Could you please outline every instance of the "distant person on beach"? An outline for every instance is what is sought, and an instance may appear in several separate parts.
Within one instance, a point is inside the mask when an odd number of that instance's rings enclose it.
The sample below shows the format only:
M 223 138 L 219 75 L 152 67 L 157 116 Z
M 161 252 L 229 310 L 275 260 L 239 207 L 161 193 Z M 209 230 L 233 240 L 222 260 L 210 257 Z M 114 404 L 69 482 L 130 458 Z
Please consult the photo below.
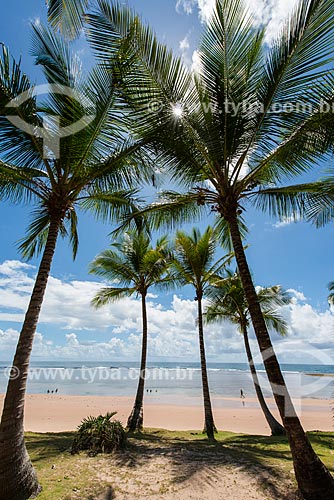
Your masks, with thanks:
M 57 394 L 58 393 L 58 389 L 59 388 L 55 389 L 55 393 Z
M 245 399 L 245 395 L 244 394 L 243 389 L 240 389 L 240 397 L 241 399 Z

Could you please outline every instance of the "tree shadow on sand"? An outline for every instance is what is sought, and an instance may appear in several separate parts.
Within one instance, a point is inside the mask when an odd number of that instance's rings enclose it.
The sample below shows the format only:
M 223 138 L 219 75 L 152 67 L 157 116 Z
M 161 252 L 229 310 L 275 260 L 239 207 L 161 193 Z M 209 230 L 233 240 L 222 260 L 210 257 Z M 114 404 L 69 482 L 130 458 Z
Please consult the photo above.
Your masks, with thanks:
M 274 462 L 290 461 L 292 466 L 291 455 L 287 445 L 286 437 L 272 438 L 257 436 L 240 435 L 227 438 L 219 439 L 215 442 L 210 442 L 201 433 L 193 433 L 195 440 L 179 437 L 168 437 L 162 436 L 160 431 L 152 431 L 133 434 L 129 441 L 129 446 L 126 452 L 116 456 L 117 465 L 130 468 L 139 468 L 147 466 L 150 462 L 158 457 L 168 458 L 173 476 L 172 485 L 185 483 L 195 475 L 202 472 L 208 475 L 208 480 L 219 482 L 217 473 L 222 468 L 241 471 L 257 482 L 259 488 L 266 490 L 272 498 L 280 498 L 280 500 L 296 500 L 300 497 L 296 492 L 296 485 L 290 476 L 286 473 L 286 478 L 282 481 L 282 467 Z
M 189 488 L 202 482 L 218 494 L 224 486 L 221 481 L 240 478 L 245 482 L 251 484 L 269 498 L 284 500 L 298 500 L 290 450 L 286 437 L 271 437 L 234 434 L 226 432 L 217 434 L 217 442 L 210 442 L 201 432 L 172 432 L 154 429 L 150 429 L 144 432 L 132 434 L 129 438 L 126 450 L 110 455 L 98 455 L 92 462 L 92 480 L 99 481 L 106 489 L 101 497 L 88 497 L 89 500 L 109 500 L 114 498 L 113 487 L 126 487 L 127 481 L 139 481 L 143 490 L 152 488 L 152 484 L 158 482 L 162 489 L 162 493 L 156 493 L 157 497 L 164 498 L 163 493 L 172 489 Z M 33 462 L 37 465 L 48 468 L 51 460 L 56 460 L 61 456 L 64 463 L 72 456 L 70 454 L 74 433 L 27 434 L 27 443 Z M 333 446 L 333 433 L 314 432 L 310 435 L 312 444 L 320 457 L 328 462 Z M 125 478 L 123 482 L 119 483 L 121 475 Z M 108 482 L 111 487 L 107 490 Z

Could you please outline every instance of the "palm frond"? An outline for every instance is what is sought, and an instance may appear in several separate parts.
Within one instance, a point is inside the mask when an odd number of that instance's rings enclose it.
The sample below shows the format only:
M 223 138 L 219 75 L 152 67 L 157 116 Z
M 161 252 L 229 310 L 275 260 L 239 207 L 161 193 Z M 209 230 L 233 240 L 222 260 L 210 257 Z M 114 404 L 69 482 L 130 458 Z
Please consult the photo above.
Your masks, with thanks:
M 81 74 L 81 65 L 77 56 L 71 50 L 69 42 L 65 41 L 61 36 L 48 27 L 43 26 L 41 23 L 35 24 L 32 27 L 33 34 L 32 39 L 32 54 L 35 58 L 35 64 L 40 65 L 49 84 L 57 84 L 73 88 L 80 78 Z
M 326 153 L 333 150 L 334 136 L 333 128 L 334 120 L 333 110 L 334 106 L 334 73 L 327 75 L 314 83 L 311 89 L 304 89 L 304 102 L 298 102 L 290 106 L 308 110 L 298 120 L 294 120 L 292 111 L 280 113 L 286 124 L 285 130 L 281 127 L 276 144 L 271 139 L 266 142 L 266 151 L 262 148 L 256 149 L 249 159 L 250 170 L 243 180 L 244 185 L 256 182 L 262 183 L 269 182 L 278 182 L 282 179 L 294 176 L 307 171 L 319 160 L 326 158 Z
M 260 305 L 272 309 L 275 307 L 280 307 L 291 304 L 291 294 L 285 290 L 279 285 L 275 285 L 271 287 L 261 288 L 257 291 L 258 298 Z
M 125 288 L 130 288 L 130 284 L 138 281 L 138 276 L 131 265 L 118 253 L 110 249 L 106 250 L 96 257 L 89 267 L 89 272 L 104 279 L 108 279 L 109 283 L 115 281 Z
M 234 273 L 230 270 L 226 270 L 223 279 L 216 281 L 213 286 L 210 286 L 207 291 L 209 302 L 205 312 L 205 316 L 208 323 L 222 319 L 229 320 L 233 323 L 238 325 L 241 332 L 249 326 L 250 318 L 249 310 L 244 290 L 238 273 Z M 291 303 L 291 298 L 290 294 L 277 285 L 271 287 L 258 289 L 257 293 L 260 306 L 268 329 L 272 329 L 281 335 L 287 334 L 287 324 L 280 313 L 278 309 Z
M 83 25 L 83 19 L 86 9 L 89 4 L 89 0 L 47 0 L 48 16 L 49 21 L 54 28 L 59 29 L 63 36 L 70 39 L 78 37 L 82 31 Z
M 233 252 L 233 246 L 231 238 L 230 232 L 227 221 L 222 217 L 217 215 L 215 219 L 214 225 L 214 229 L 220 242 L 222 247 L 224 248 L 229 252 Z M 238 224 L 241 237 L 244 241 L 246 239 L 248 232 L 248 228 L 244 219 L 240 214 L 238 220 Z
M 279 143 L 281 134 L 295 127 L 309 115 L 309 107 L 304 111 L 298 104 L 308 103 L 305 94 L 311 85 L 313 87 L 317 80 L 329 72 L 328 64 L 331 59 L 334 46 L 334 42 L 332 34 L 332 26 L 334 18 L 334 7 L 332 2 L 320 0 L 300 0 L 285 24 L 268 52 L 258 96 L 263 111 L 259 114 L 254 140 L 260 145 L 259 153 L 263 155 L 275 144 Z M 292 106 L 288 115 L 281 110 L 287 102 Z M 320 100 L 317 87 L 315 86 L 312 102 Z
M 231 255 L 225 256 L 216 261 L 215 257 L 218 241 L 214 230 L 209 226 L 202 234 L 197 228 L 193 228 L 189 234 L 179 229 L 176 234 L 174 256 L 172 263 L 173 277 L 176 282 L 183 285 L 190 284 L 202 295 L 206 292 L 207 287 L 211 285 L 217 280 L 222 278 L 222 274 L 232 257 Z
M 69 211 L 68 220 L 69 218 L 70 227 L 69 231 L 70 243 L 72 248 L 73 260 L 76 258 L 79 244 L 78 231 L 77 233 L 78 223 L 78 219 L 77 214 L 74 208 L 73 208 Z
M 287 323 L 282 317 L 277 310 L 263 309 L 262 311 L 264 320 L 268 329 L 269 330 L 273 330 L 277 332 L 280 336 L 286 336 L 288 332 L 288 325 Z
M 137 290 L 134 288 L 113 288 L 109 287 L 107 288 L 102 288 L 95 296 L 92 300 L 92 305 L 96 308 L 100 308 L 106 304 L 115 302 L 123 298 L 129 297 L 133 293 Z
M 46 201 L 42 200 L 37 207 L 32 213 L 32 221 L 28 228 L 26 235 L 18 241 L 18 249 L 22 255 L 26 260 L 30 260 L 34 257 L 39 255 L 43 251 L 47 240 L 51 218 L 49 212 Z M 69 238 L 73 254 L 73 259 L 75 259 L 77 253 L 78 247 L 77 220 L 77 214 L 73 208 L 63 222 L 60 224 L 59 233 L 62 238 Z
M 320 181 L 306 184 L 294 185 L 274 188 L 261 189 L 252 196 L 251 200 L 257 208 L 269 212 L 270 215 L 276 217 L 281 220 L 290 219 L 297 221 L 302 220 L 309 221 L 316 225 L 316 227 L 321 227 L 333 219 L 334 215 L 334 179 L 329 177 Z
M 139 208 L 143 203 L 143 199 L 137 196 L 139 190 L 119 191 L 110 192 L 102 190 L 93 190 L 81 199 L 80 204 L 81 209 L 89 211 L 94 214 L 98 218 L 104 220 L 118 221 L 118 220 L 127 216 L 132 213 L 137 213 Z M 139 219 L 136 220 L 140 223 Z
M 160 193 L 157 201 L 126 217 L 116 230 L 115 235 L 129 228 L 133 227 L 136 218 L 142 218 L 152 230 L 167 229 L 172 230 L 179 227 L 183 224 L 189 223 L 202 218 L 207 214 L 207 209 L 201 195 L 196 191 L 185 193 L 180 193 L 173 191 L 165 191 Z
M 272 45 L 267 57 L 266 71 L 267 77 L 262 88 L 264 98 L 262 102 L 281 101 L 293 101 L 296 95 L 302 95 L 306 87 L 326 71 L 326 65 L 332 61 L 333 42 L 332 27 L 334 19 L 334 7 L 332 2 L 325 0 L 300 0 L 290 16 L 286 21 L 281 31 Z
M 119 90 L 129 103 L 130 100 L 135 119 L 134 128 L 137 134 L 153 139 L 158 125 L 162 132 L 165 121 L 172 128 L 176 123 L 173 106 L 184 100 L 184 96 L 189 94 L 193 86 L 191 76 L 181 59 L 173 56 L 172 52 L 163 44 L 159 43 L 153 31 L 147 26 L 143 25 L 139 18 L 133 10 L 116 2 L 111 2 L 107 0 L 98 0 L 98 9 L 88 16 L 88 23 L 87 36 L 98 58 L 111 65 L 114 76 L 119 82 Z M 152 103 L 157 103 L 160 111 L 156 113 L 153 109 Z M 118 68 L 114 61 L 118 61 Z
M 333 306 L 334 304 L 334 281 L 333 281 L 329 283 L 327 287 L 330 293 L 328 296 L 328 302 L 330 306 Z
M 0 161 L 0 198 L 4 200 L 9 200 L 14 203 L 23 202 L 28 202 L 34 199 L 40 200 L 41 199 L 46 198 L 48 191 L 47 183 L 45 183 L 48 177 L 44 171 L 30 167 L 18 167 Z
M 0 152 L 2 160 L 6 162 L 13 163 L 19 166 L 24 166 L 29 165 L 33 168 L 40 168 L 42 163 L 43 145 L 41 139 L 24 131 L 21 123 L 29 124 L 33 126 L 42 126 L 42 121 L 38 114 L 36 99 L 33 95 L 33 91 L 34 87 L 27 76 L 22 71 L 21 66 L 21 62 L 16 62 L 11 56 L 9 50 L 5 45 L 1 44 L 0 55 Z M 22 95 L 27 95 L 27 100 L 18 107 L 15 100 Z
M 152 286 L 158 286 L 165 288 L 170 285 L 170 277 L 168 271 L 172 255 L 168 239 L 167 237 L 161 237 L 153 248 L 148 232 L 137 230 L 125 233 L 122 238 L 113 243 L 110 248 L 101 253 L 90 265 L 90 272 L 112 283 L 116 283 L 120 286 L 112 286 L 108 288 L 104 288 L 97 295 L 94 300 L 94 304 L 100 306 L 111 300 L 117 300 L 121 297 L 135 293 L 146 296 L 148 289 Z
M 36 255 L 40 254 L 44 248 L 48 235 L 49 226 L 50 222 L 50 217 L 46 205 L 41 205 L 34 210 L 32 214 L 33 219 L 31 223 L 28 228 L 27 235 L 19 241 L 18 249 L 24 258 L 28 260 L 32 259 Z
M 217 134 L 212 126 L 208 127 L 208 132 L 217 137 L 213 149 L 222 151 L 221 163 L 225 166 L 224 174 L 228 175 L 230 163 L 240 147 L 240 141 L 246 141 L 254 124 L 255 118 L 253 112 L 246 113 L 241 110 L 246 102 L 250 108 L 255 108 L 258 90 L 257 86 L 261 75 L 264 61 L 264 55 L 263 42 L 264 30 L 255 28 L 251 17 L 242 0 L 231 1 L 227 0 L 221 0 L 216 2 L 213 14 L 204 33 L 199 52 L 201 66 L 199 79 L 203 82 L 208 95 L 209 102 L 214 109 L 214 121 L 220 124 Z M 208 126 L 209 113 L 205 113 L 206 121 L 204 125 Z M 232 113 L 231 105 L 237 111 Z M 220 137 L 220 148 L 219 146 L 218 133 Z M 210 139 L 207 144 L 211 145 Z

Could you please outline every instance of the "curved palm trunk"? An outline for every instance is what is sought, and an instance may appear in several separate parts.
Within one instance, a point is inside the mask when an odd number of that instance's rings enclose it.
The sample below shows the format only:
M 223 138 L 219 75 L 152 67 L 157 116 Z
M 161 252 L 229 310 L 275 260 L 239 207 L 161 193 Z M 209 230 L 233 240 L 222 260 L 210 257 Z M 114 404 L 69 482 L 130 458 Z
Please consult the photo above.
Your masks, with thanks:
M 208 438 L 214 440 L 214 433 L 216 432 L 216 428 L 214 423 L 209 387 L 207 373 L 206 360 L 204 339 L 203 328 L 203 323 L 202 300 L 199 296 L 197 300 L 198 306 L 198 326 L 199 336 L 200 352 L 201 366 L 202 384 L 204 405 L 205 419 L 205 425 L 204 430 L 207 434 Z
M 142 293 L 142 320 L 143 328 L 142 349 L 141 364 L 140 373 L 136 397 L 133 409 L 128 419 L 127 427 L 130 432 L 140 431 L 143 427 L 143 403 L 145 380 L 146 365 L 147 351 L 147 337 L 148 331 L 147 322 L 146 299 L 146 295 Z
M 25 396 L 30 357 L 37 325 L 55 250 L 60 224 L 60 218 L 50 222 L 48 237 L 25 318 L 20 335 L 15 355 L 10 379 L 8 383 L 0 427 L 0 500 L 25 500 L 38 493 L 40 489 L 35 471 L 32 465 L 25 446 L 24 435 L 24 412 Z
M 243 335 L 247 356 L 248 361 L 254 385 L 258 400 L 264 415 L 271 430 L 272 436 L 285 435 L 285 430 L 283 426 L 278 422 L 272 414 L 268 407 L 264 398 L 262 390 L 259 382 L 250 347 L 247 329 L 247 327 L 243 325 Z
M 252 321 L 268 377 L 289 441 L 293 459 L 295 473 L 299 488 L 306 500 L 332 500 L 334 496 L 334 479 L 314 451 L 307 437 L 296 413 L 289 393 L 287 388 L 265 324 L 245 254 L 235 212 L 227 218 L 238 267 L 247 300 Z

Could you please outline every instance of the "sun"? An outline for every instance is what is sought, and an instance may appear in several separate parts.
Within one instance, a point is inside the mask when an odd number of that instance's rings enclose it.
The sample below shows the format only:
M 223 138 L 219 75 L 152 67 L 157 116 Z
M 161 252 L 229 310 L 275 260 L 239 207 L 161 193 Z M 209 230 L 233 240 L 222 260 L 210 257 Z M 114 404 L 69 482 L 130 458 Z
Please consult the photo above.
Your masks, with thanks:
M 184 112 L 182 107 L 180 103 L 173 105 L 172 110 L 173 114 L 176 118 L 180 118 L 182 117 Z

